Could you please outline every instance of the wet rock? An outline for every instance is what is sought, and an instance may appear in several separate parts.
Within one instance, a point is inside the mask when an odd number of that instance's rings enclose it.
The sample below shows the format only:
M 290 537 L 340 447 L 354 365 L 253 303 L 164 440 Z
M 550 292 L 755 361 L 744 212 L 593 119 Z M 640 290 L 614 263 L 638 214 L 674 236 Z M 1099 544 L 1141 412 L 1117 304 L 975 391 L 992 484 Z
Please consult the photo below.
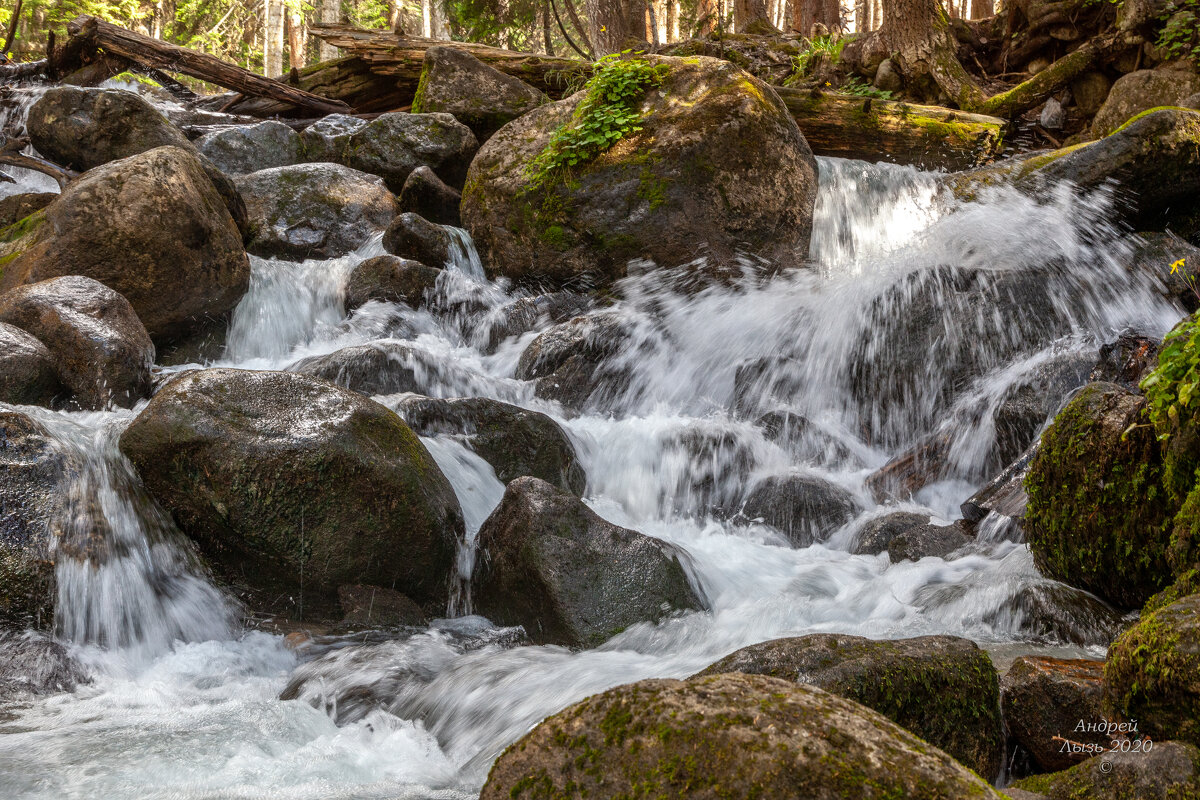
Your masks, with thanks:
M 864 480 L 865 484 L 879 502 L 898 499 L 902 500 L 910 498 L 927 485 L 936 481 L 945 475 L 950 452 L 950 441 L 947 435 L 932 435 L 920 440 L 906 451 L 894 457 Z
M 66 394 L 61 384 L 50 352 L 43 343 L 27 332 L 4 322 L 0 322 L 0 403 L 40 405 L 50 405 L 54 399 Z
M 238 176 L 270 168 L 294 165 L 304 161 L 303 147 L 300 136 L 290 126 L 275 120 L 269 120 L 255 125 L 229 128 L 207 134 L 195 142 L 197 149 L 208 158 L 223 172 L 232 176 Z
M 700 609 L 700 604 L 680 563 L 681 554 L 671 545 L 604 521 L 574 496 L 532 476 L 511 481 L 499 506 L 484 523 L 479 533 L 479 556 L 472 584 L 476 611 L 501 625 L 522 625 L 535 642 L 561 644 L 574 647 L 595 647 L 638 622 L 657 621 L 672 610 Z
M 911 529 L 930 525 L 930 515 L 926 513 L 904 512 L 894 512 L 872 519 L 865 523 L 857 535 L 855 544 L 850 551 L 857 555 L 876 555 L 888 551 L 888 546 L 893 539 Z
M 1037 438 L 1042 428 L 1060 408 L 1071 392 L 1087 383 L 1089 374 L 1095 362 L 1089 354 L 1071 354 L 1053 357 L 1037 368 L 1020 383 L 1012 387 L 994 413 L 996 443 L 986 465 L 991 470 L 1000 469 L 1016 460 Z
M 429 166 L 445 183 L 460 189 L 479 144 L 473 133 L 449 114 L 389 112 L 381 115 L 351 135 L 345 163 L 351 167 L 381 177 L 393 192 L 400 192 L 411 172 L 419 166 Z
M 339 114 L 332 114 L 321 119 L 304 129 L 300 136 L 307 161 L 347 164 L 352 136 L 366 127 L 367 121 L 355 116 Z
M 0 199 L 0 229 L 10 226 L 42 209 L 59 196 L 57 193 L 22 193 L 10 195 Z
M 1171 572 L 1167 562 L 1168 522 L 1174 515 L 1161 490 L 1161 459 L 1157 437 L 1142 417 L 1146 399 L 1116 384 L 1090 383 L 1061 411 L 1042 437 L 1040 449 L 1031 461 L 1025 484 L 1029 499 L 1025 515 L 1026 536 L 1037 567 L 1044 574 L 1093 593 L 1123 608 L 1135 608 L 1168 583 Z
M 574 318 L 550 328 L 534 339 L 522 354 L 515 371 L 516 379 L 536 381 L 535 394 L 542 398 L 557 401 L 568 407 L 581 410 L 621 390 L 629 381 L 629 370 L 622 365 L 612 363 L 615 356 L 631 344 L 632 326 L 616 312 L 604 312 Z
M 386 227 L 398 211 L 395 199 L 379 178 L 336 164 L 317 163 L 271 168 L 240 177 L 236 182 L 249 210 L 251 236 L 246 248 L 257 256 L 295 259 L 336 257 L 354 251 Z
M 972 524 L 982 522 L 990 513 L 1012 521 L 1011 533 L 1023 540 L 1023 529 L 1019 523 L 1024 517 L 1028 501 L 1024 483 L 1029 467 L 1041 444 L 1036 440 L 1023 454 L 996 477 L 960 506 L 960 510 L 965 520 Z
M 361 583 L 392 587 L 431 607 L 444 607 L 457 539 L 463 535 L 462 511 L 450 485 L 417 437 L 393 412 L 365 398 L 321 380 L 291 373 L 210 369 L 187 373 L 163 387 L 120 437 L 120 449 L 132 461 L 147 489 L 230 582 L 248 587 L 268 607 L 310 619 L 333 614 L 338 586 Z
M 994 776 L 999 772 L 1002 744 L 998 678 L 988 655 L 969 640 L 948 636 L 930 636 L 881 642 L 842 634 L 818 634 L 773 640 L 743 648 L 703 670 L 700 676 L 734 672 L 762 675 L 815 686 L 872 708 L 907 730 L 947 752 L 980 775 Z
M 735 514 L 743 504 L 743 482 L 758 464 L 753 448 L 736 432 L 718 423 L 695 421 L 681 429 L 667 434 L 661 441 L 661 470 L 665 473 L 669 470 L 674 473 L 674 485 L 664 481 L 665 491 L 659 503 L 676 514 L 713 514 L 724 518 Z
M 650 90 L 642 104 L 641 128 L 588 163 L 574 166 L 570 182 L 557 175 L 535 186 L 530 165 L 543 152 L 557 128 L 568 121 L 585 96 L 581 94 L 537 108 L 506 126 L 487 142 L 473 161 L 463 197 L 462 216 L 489 270 L 523 284 L 562 288 L 606 285 L 626 275 L 629 261 L 643 258 L 666 268 L 686 263 L 702 254 L 710 254 L 719 267 L 729 263 L 736 252 L 745 252 L 784 266 L 806 254 L 816 190 L 816 165 L 808 145 L 780 100 L 769 87 L 728 62 L 705 57 L 669 58 L 651 56 L 646 59 L 665 68 L 660 87 Z
M 1107 646 L 1123 627 L 1122 614 L 1096 597 L 1081 590 L 1059 583 L 1047 581 L 1022 585 L 994 611 L 984 615 L 983 622 L 995 628 L 1019 629 L 1031 639 L 1049 644 L 1078 645 L 1088 647 Z
M 1177 70 L 1139 70 L 1120 77 L 1112 86 L 1105 101 L 1093 118 L 1091 132 L 1095 138 L 1108 135 L 1140 113 L 1162 106 L 1175 106 L 1192 94 L 1200 91 L 1200 77 L 1193 72 Z
M 43 343 L 51 355 L 60 380 L 79 407 L 91 410 L 108 408 L 110 404 L 128 408 L 149 395 L 152 383 L 151 374 L 156 349 L 127 299 L 97 281 L 81 276 L 68 276 L 17 287 L 0 296 L 0 321 L 25 330 Z
M 537 329 L 541 325 L 547 322 L 560 323 L 586 313 L 591 307 L 591 300 L 585 295 L 565 291 L 520 298 L 495 310 L 485 322 L 486 337 L 485 352 L 493 353 L 503 341 Z
M 30 631 L 22 632 L 0 630 L 0 701 L 11 702 L 37 696 L 74 691 L 78 685 L 89 682 L 85 670 L 68 652 L 66 648 L 44 635 Z
M 754 487 L 742 508 L 742 515 L 752 519 L 760 519 L 781 532 L 794 547 L 801 548 L 826 539 L 834 530 L 850 521 L 859 506 L 851 493 L 821 478 L 799 475 L 769 476 Z
M 1200 249 L 1193 246 L 1187 241 L 1168 231 L 1139 233 L 1130 239 L 1134 249 L 1131 259 L 1127 263 L 1130 269 L 1149 277 L 1162 296 L 1189 311 L 1195 311 L 1200 305 L 1200 298 L 1191 283 L 1191 277 L 1196 270 L 1200 270 Z M 1181 258 L 1184 262 L 1179 269 L 1174 266 Z
M 1110 646 L 1105 666 L 1105 699 L 1107 706 L 1126 718 L 1138 720 L 1138 731 L 1156 742 L 1166 739 L 1177 739 L 1200 745 L 1200 595 L 1191 595 L 1143 616 L 1138 623 L 1120 635 Z
M 560 426 L 544 414 L 486 398 L 438 399 L 412 396 L 401 403 L 396 409 L 414 431 L 423 436 L 449 435 L 466 437 L 468 445 L 494 468 L 497 478 L 506 484 L 522 476 L 536 477 L 562 490 L 581 496 L 586 488 L 587 478 L 569 438 Z
M 1001 695 L 1004 718 L 1009 736 L 1028 751 L 1041 769 L 1050 771 L 1066 769 L 1101 751 L 1063 752 L 1063 742 L 1054 740 L 1059 737 L 1084 745 L 1107 749 L 1112 739 L 1103 732 L 1080 730 L 1079 723 L 1095 723 L 1103 720 L 1102 695 L 1103 662 L 1075 659 L 1069 660 L 1040 656 L 1023 656 L 1016 659 L 1001 681 Z
M 803 392 L 804 386 L 803 366 L 793 359 L 780 356 L 751 359 L 739 364 L 735 371 L 732 404 L 734 411 L 744 416 L 754 416 L 764 409 L 786 405 L 794 398 Z
M 428 617 L 418 604 L 402 593 L 381 587 L 356 584 L 339 586 L 337 591 L 339 603 L 344 614 L 340 627 L 361 629 L 370 628 L 421 627 L 428 625 Z
M 549 101 L 545 95 L 519 79 L 494 69 L 463 50 L 447 47 L 431 47 L 426 50 L 419 85 L 412 109 L 414 113 L 447 112 L 472 129 L 479 141 L 483 142 L 506 123 Z
M 230 311 L 247 291 L 250 268 L 238 229 L 200 162 L 180 148 L 163 147 L 95 168 L 71 183 L 53 203 L 4 232 L 6 241 L 0 244 L 0 258 L 8 259 L 0 276 L 0 291 L 64 275 L 81 275 L 95 279 L 127 298 L 153 339 L 183 336 L 209 318 Z
M 461 201 L 461 193 L 445 184 L 429 167 L 422 165 L 413 170 L 405 181 L 398 198 L 400 211 L 414 213 L 436 224 L 461 227 L 460 205 Z
M 353 268 L 346 285 L 346 310 L 350 311 L 372 300 L 403 303 L 418 309 L 423 303 L 427 294 L 435 288 L 438 277 L 442 271 L 419 262 L 386 254 L 364 260 Z
M 1112 83 L 1104 73 L 1099 71 L 1091 71 L 1082 74 L 1070 83 L 1071 94 L 1081 115 L 1088 117 L 1093 117 L 1103 105 L 1108 96 Z
M 549 796 L 612 797 L 621 796 L 771 798 L 778 800 L 865 798 L 878 796 L 1000 799 L 1000 795 L 941 750 L 932 747 L 874 711 L 820 689 L 760 675 L 726 674 L 681 680 L 649 680 L 618 687 L 592 697 L 549 718 L 503 753 L 491 770 L 480 800 L 528 800 Z
M 908 529 L 894 537 L 888 544 L 887 550 L 890 562 L 915 561 L 928 557 L 944 558 L 972 542 L 974 538 L 961 523 L 943 526 L 928 524 Z
M 415 213 L 405 212 L 389 220 L 383 239 L 384 247 L 389 253 L 436 267 L 444 267 L 451 259 L 451 238 L 445 228 L 429 221 Z
M 1045 102 L 1039 117 L 1039 124 L 1047 130 L 1057 131 L 1062 129 L 1066 122 L 1066 114 L 1061 102 L 1052 97 Z
M 762 429 L 765 438 L 778 444 L 792 455 L 795 461 L 820 465 L 860 466 L 861 462 L 850 448 L 832 433 L 805 417 L 790 411 L 776 410 L 763 415 L 756 420 L 755 425 Z
M 1148 338 L 1135 334 L 1122 334 L 1118 339 L 1101 347 L 1098 360 L 1089 376 L 1089 381 L 1115 383 L 1135 391 L 1141 382 L 1157 365 L 1161 343 L 1157 340 Z
M 1015 790 L 1032 791 L 1051 800 L 1174 800 L 1193 796 L 1200 791 L 1200 750 L 1188 743 L 1155 741 L 1149 752 L 1113 752 L 1093 757 L 1065 771 L 1025 778 L 1013 784 Z
M 326 380 L 367 396 L 407 393 L 428 394 L 442 372 L 442 365 L 422 351 L 399 342 L 383 340 L 339 350 L 327 355 L 304 359 L 288 367 L 289 371 L 295 372 Z

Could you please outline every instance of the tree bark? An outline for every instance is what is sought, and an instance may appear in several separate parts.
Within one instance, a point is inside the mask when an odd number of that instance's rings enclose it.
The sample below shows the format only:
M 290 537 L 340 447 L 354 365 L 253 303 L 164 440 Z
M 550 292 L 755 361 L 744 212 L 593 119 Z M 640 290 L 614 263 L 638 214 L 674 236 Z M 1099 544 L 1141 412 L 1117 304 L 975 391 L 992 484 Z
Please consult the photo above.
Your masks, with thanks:
M 289 66 L 293 69 L 299 69 L 305 66 L 307 51 L 307 31 L 303 14 L 289 8 L 287 15 L 288 38 L 289 48 Z
M 993 0 L 971 0 L 970 7 L 969 19 L 975 20 L 984 19 L 993 16 L 995 12 Z
M 841 10 L 839 0 L 795 0 L 792 27 L 802 35 L 807 37 L 812 35 L 813 26 L 818 23 L 822 25 L 830 32 L 839 31 L 841 27 Z
M 590 25 L 590 36 L 593 52 L 597 58 L 626 49 L 633 43 L 638 42 L 645 43 L 645 0 L 588 0 L 587 6 Z
M 541 12 L 544 52 L 548 55 L 554 56 L 552 36 L 550 0 L 544 0 Z
M 774 29 L 768 17 L 766 0 L 735 0 L 734 10 L 735 24 L 735 30 L 739 33 L 763 33 Z
M 284 13 L 284 8 L 282 0 L 266 0 L 266 24 L 264 54 L 264 72 L 267 77 L 274 78 L 279 77 L 283 72 Z
M 340 6 L 339 0 L 320 0 L 319 19 L 320 23 L 335 23 L 339 22 Z M 338 58 L 338 49 L 321 39 L 318 49 L 318 57 L 320 61 L 328 61 Z
M 679 15 L 679 0 L 667 0 L 666 4 L 667 12 L 667 31 L 668 43 L 680 40 Z
M 697 18 L 696 35 L 702 37 L 711 33 L 717 25 L 720 6 L 720 0 L 698 0 L 697 7 Z

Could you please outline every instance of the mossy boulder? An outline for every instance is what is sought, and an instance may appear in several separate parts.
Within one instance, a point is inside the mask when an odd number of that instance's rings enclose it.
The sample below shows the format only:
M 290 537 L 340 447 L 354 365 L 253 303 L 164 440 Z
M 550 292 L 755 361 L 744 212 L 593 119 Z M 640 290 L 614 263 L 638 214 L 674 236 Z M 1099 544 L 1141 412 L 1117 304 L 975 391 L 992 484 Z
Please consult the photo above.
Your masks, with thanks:
M 247 205 L 251 235 L 246 248 L 255 255 L 299 260 L 309 258 L 333 258 L 351 252 L 385 229 L 399 211 L 396 200 L 380 178 L 338 164 L 316 163 L 269 168 L 240 177 L 235 181 Z
M 1139 732 L 1156 740 L 1177 739 L 1200 745 L 1200 594 L 1189 596 L 1144 615 L 1138 623 L 1119 636 L 1110 646 L 1105 666 L 1105 698 L 1110 708 L 1117 713 L 1138 721 Z
M 1036 564 L 1041 573 L 1091 592 L 1119 606 L 1134 609 L 1172 581 L 1167 556 L 1174 511 L 1162 485 L 1162 462 L 1158 441 L 1145 416 L 1145 398 L 1117 384 L 1093 383 L 1085 387 L 1058 415 L 1042 436 L 1041 446 L 1031 462 L 1025 484 L 1028 495 L 1025 523 L 1026 536 Z
M 706 57 L 674 58 L 646 56 L 648 62 L 662 67 L 661 83 L 644 94 L 635 128 L 593 159 L 539 181 L 536 162 L 560 127 L 569 124 L 587 92 L 540 107 L 504 127 L 484 145 L 472 163 L 463 195 L 462 216 L 491 272 L 536 286 L 603 285 L 625 276 L 630 260 L 647 259 L 663 267 L 675 267 L 706 254 L 720 267 L 727 265 L 737 251 L 761 257 L 782 266 L 806 257 L 816 192 L 816 163 L 805 139 L 780 99 L 769 86 L 728 62 Z
M 276 120 L 269 120 L 253 125 L 227 128 L 204 135 L 195 142 L 196 147 L 222 171 L 228 175 L 242 175 L 269 168 L 293 165 L 304 161 L 303 144 L 299 134 L 287 124 Z
M 211 369 L 186 373 L 163 387 L 120 437 L 120 448 L 134 465 L 147 489 L 231 584 L 248 587 L 256 603 L 290 615 L 335 615 L 337 587 L 360 582 L 394 588 L 433 609 L 444 609 L 457 541 L 463 534 L 463 515 L 451 486 L 414 433 L 393 412 L 357 394 L 318 379 L 291 373 Z
M 73 405 L 88 410 L 105 409 L 113 405 L 128 408 L 149 395 L 152 384 L 151 370 L 155 357 L 154 345 L 131 305 L 124 297 L 93 279 L 81 276 L 65 276 L 14 288 L 0 296 L 0 321 L 20 328 L 35 336 L 50 350 L 60 382 L 70 392 Z
M 1104 662 L 1076 659 L 1061 659 L 1043 656 L 1023 656 L 1016 659 L 1001 681 L 1002 708 L 1008 736 L 1026 750 L 1041 769 L 1051 771 L 1066 769 L 1096 754 L 1099 750 L 1075 752 L 1065 747 L 1062 738 L 1087 747 L 1109 748 L 1112 739 L 1103 731 L 1088 730 L 1086 726 L 1094 726 L 1105 718 L 1102 706 Z
M 1014 783 L 1013 789 L 1033 792 L 1036 796 L 1054 800 L 1192 800 L 1200 795 L 1200 749 L 1186 743 L 1155 740 L 1149 752 L 1114 752 L 1096 756 L 1065 771 L 1025 778 Z
M 423 436 L 447 435 L 464 437 L 468 446 L 492 466 L 498 478 L 506 484 L 522 476 L 537 477 L 563 490 L 582 496 L 586 487 L 586 475 L 570 440 L 564 430 L 547 415 L 487 398 L 438 399 L 412 396 L 399 404 L 396 409 L 414 431 Z
M 322 118 L 304 129 L 300 134 L 306 159 L 311 162 L 345 163 L 350 145 L 351 137 L 367 125 L 367 121 L 359 117 L 341 114 L 333 114 Z
M 412 104 L 413 113 L 447 112 L 472 129 L 479 141 L 484 141 L 506 123 L 549 101 L 546 95 L 514 76 L 508 75 L 484 63 L 464 50 L 450 47 L 431 47 L 426 50 L 417 91 Z
M 479 147 L 478 142 L 471 130 L 447 113 L 418 113 L 391 112 L 382 114 L 350 136 L 344 163 L 359 170 L 382 177 L 392 192 L 399 193 L 411 172 L 419 166 L 428 166 L 449 186 L 461 188 L 471 161 Z
M 1095 137 L 1107 136 L 1137 115 L 1150 109 L 1165 106 L 1178 106 L 1193 93 L 1200 92 L 1200 76 L 1189 70 L 1167 69 L 1133 71 L 1121 77 L 1111 87 L 1102 106 L 1097 111 L 1091 125 L 1091 134 Z
M 62 194 L 45 208 L 0 232 L 0 291 L 61 276 L 80 275 L 93 278 L 126 298 L 153 339 L 180 337 L 233 308 L 248 288 L 250 268 L 240 231 L 196 156 L 178 147 L 162 147 L 96 167 L 66 187 Z
M 615 688 L 590 698 L 547 719 L 503 753 L 492 768 L 480 800 L 538 800 L 612 797 L 723 798 L 727 800 L 854 800 L 870 798 L 1002 798 L 1000 794 L 947 755 L 872 710 L 822 690 L 760 675 L 727 674 L 686 680 L 649 680 Z
M 0 199 L 0 229 L 6 228 L 42 209 L 58 197 L 58 193 L 50 193 L 24 193 L 9 195 Z
M 0 403 L 39 405 L 50 405 L 53 400 L 66 396 L 66 390 L 61 386 L 53 359 L 47 347 L 35 337 L 20 328 L 0 321 Z
M 765 675 L 815 686 L 874 709 L 905 729 L 940 748 L 988 779 L 998 774 L 1003 747 L 998 678 L 989 656 L 969 640 L 948 636 L 930 636 L 882 642 L 844 634 L 817 634 L 808 636 L 772 640 L 741 649 L 701 671 L 700 676 L 734 672 Z
M 741 510 L 743 515 L 751 519 L 758 519 L 779 531 L 794 547 L 801 548 L 826 540 L 836 529 L 850 521 L 860 505 L 849 491 L 817 476 L 796 474 L 767 476 L 751 489 Z
M 347 310 L 352 310 L 372 300 L 404 303 L 416 309 L 422 305 L 428 292 L 434 289 L 441 270 L 413 260 L 386 254 L 364 260 L 354 267 L 347 281 L 345 289 L 345 302 Z
M 500 504 L 483 524 L 479 533 L 479 553 L 471 587 L 476 611 L 500 625 L 522 625 L 534 642 L 593 648 L 638 622 L 657 621 L 672 610 L 698 609 L 702 605 L 689 584 L 678 550 L 666 543 L 605 521 L 570 493 L 534 477 L 520 477 L 509 484 Z

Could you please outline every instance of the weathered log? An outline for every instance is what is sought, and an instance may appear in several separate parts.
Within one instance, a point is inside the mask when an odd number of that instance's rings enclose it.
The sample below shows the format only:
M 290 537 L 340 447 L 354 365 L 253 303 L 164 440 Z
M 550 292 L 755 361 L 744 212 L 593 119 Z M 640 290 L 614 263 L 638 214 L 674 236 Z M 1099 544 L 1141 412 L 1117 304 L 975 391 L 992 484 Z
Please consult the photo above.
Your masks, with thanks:
M 27 138 L 2 135 L 0 139 L 0 165 L 6 165 L 18 167 L 46 174 L 55 180 L 61 188 L 80 174 L 41 157 L 26 155 L 19 152 L 29 144 Z
M 80 16 L 68 25 L 68 31 L 75 36 L 94 42 L 107 53 L 134 61 L 146 67 L 184 74 L 251 96 L 265 97 L 300 108 L 320 113 L 345 113 L 352 110 L 346 103 L 322 97 L 251 72 L 207 54 L 193 51 L 138 34 L 94 17 Z
M 1001 119 L 949 109 L 811 90 L 775 87 L 804 134 L 815 155 L 872 160 L 885 160 L 931 168 L 961 169 L 987 162 L 1001 151 L 1007 123 Z
M 371 70 L 371 65 L 358 57 L 350 56 L 323 62 L 298 70 L 297 88 L 346 103 L 360 113 L 368 113 L 395 110 L 411 103 L 417 84 L 409 85 L 398 83 L 395 78 L 377 74 Z M 263 117 L 291 113 L 293 106 L 267 98 L 249 98 L 241 97 L 222 110 L 232 113 Z
M 16 79 L 41 74 L 46 70 L 47 64 L 47 60 L 43 59 L 38 61 L 17 63 L 0 64 L 0 79 Z

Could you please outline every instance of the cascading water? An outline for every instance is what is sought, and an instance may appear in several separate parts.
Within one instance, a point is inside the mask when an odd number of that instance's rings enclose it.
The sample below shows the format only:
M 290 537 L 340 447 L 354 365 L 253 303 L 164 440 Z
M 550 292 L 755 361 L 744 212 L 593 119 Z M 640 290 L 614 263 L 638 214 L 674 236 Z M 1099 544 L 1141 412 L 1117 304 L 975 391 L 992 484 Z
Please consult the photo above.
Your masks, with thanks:
M 498 310 L 521 297 L 502 283 L 487 283 L 466 234 L 454 233 L 457 252 L 423 311 L 375 301 L 344 314 L 341 291 L 352 266 L 381 250 L 377 240 L 341 259 L 295 263 L 254 259 L 251 289 L 235 313 L 220 365 L 273 370 L 347 346 L 399 339 L 425 395 L 492 397 L 551 414 L 570 435 L 588 475 L 587 503 L 602 517 L 677 545 L 709 610 L 634 626 L 592 651 L 518 645 L 520 634 L 465 615 L 407 635 L 329 639 L 294 652 L 279 637 L 233 630 L 230 606 L 205 581 L 159 510 L 144 498 L 114 443 L 131 413 L 37 414 L 60 443 L 86 465 L 73 484 L 109 533 L 107 558 L 59 561 L 59 634 L 85 658 L 94 680 L 74 693 L 28 703 L 0 723 L 0 769 L 6 797 L 217 798 L 468 798 L 476 795 L 495 756 L 542 718 L 596 691 L 646 677 L 685 677 L 741 646 L 784 635 L 830 630 L 885 638 L 945 632 L 973 638 L 1000 656 L 1033 649 L 1100 655 L 1105 620 L 1054 614 L 1063 587 L 1039 576 L 1023 544 L 983 538 L 963 557 L 891 564 L 886 556 L 851 556 L 849 548 L 863 524 L 889 510 L 921 510 L 949 523 L 968 494 L 995 471 L 995 410 L 1035 374 L 1066 356 L 1083 362 L 1124 327 L 1160 336 L 1179 316 L 1146 281 L 1121 267 L 1124 242 L 1104 218 L 1108 197 L 1060 191 L 1038 200 L 1000 188 L 968 204 L 949 199 L 935 174 L 884 165 L 824 160 L 809 269 L 732 284 L 688 285 L 665 272 L 627 279 L 618 304 L 593 313 L 615 318 L 627 335 L 606 359 L 600 384 L 578 416 L 534 395 L 532 384 L 513 377 L 519 355 L 536 333 L 491 341 Z M 865 509 L 822 544 L 792 550 L 775 530 L 735 512 L 759 479 L 791 472 L 818 475 L 848 490 Z M 461 500 L 467 523 L 453 613 L 467 613 L 475 536 L 504 490 L 491 468 L 453 436 L 425 442 Z M 950 441 L 943 478 L 910 502 L 882 509 L 863 485 L 867 474 L 931 434 Z M 787 411 L 808 421 L 805 436 L 766 437 L 760 416 Z

